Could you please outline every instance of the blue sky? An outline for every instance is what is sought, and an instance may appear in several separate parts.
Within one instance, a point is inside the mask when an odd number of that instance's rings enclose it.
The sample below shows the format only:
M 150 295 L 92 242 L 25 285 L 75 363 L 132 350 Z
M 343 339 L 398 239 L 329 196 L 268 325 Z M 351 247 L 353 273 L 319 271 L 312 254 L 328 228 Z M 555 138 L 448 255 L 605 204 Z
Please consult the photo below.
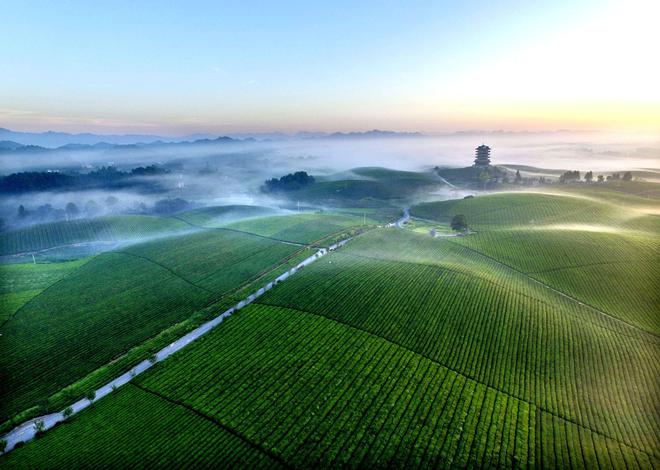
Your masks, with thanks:
M 422 1 L 244 2 L 17 1 L 3 3 L 0 49 L 0 126 L 33 130 L 150 131 L 173 134 L 201 131 L 338 130 L 379 128 L 437 131 L 479 127 L 494 128 L 595 127 L 606 125 L 655 125 L 657 116 L 649 107 L 660 102 L 652 84 L 658 67 L 641 63 L 642 54 L 620 67 L 641 67 L 647 78 L 636 84 L 622 72 L 593 88 L 594 65 L 588 57 L 601 57 L 606 51 L 594 51 L 602 42 L 609 50 L 642 42 L 644 54 L 653 50 L 647 43 L 656 37 L 625 37 L 610 45 L 613 23 L 629 33 L 637 31 L 655 2 L 572 1 L 507 1 Z M 626 122 L 603 120 L 603 115 L 616 112 L 626 116 Z M 569 80 L 559 72 L 562 67 L 578 78 Z M 561 119 L 564 114 L 581 115 L 576 119 Z M 601 33 L 604 41 L 592 41 Z M 549 63 L 548 72 L 538 72 Z

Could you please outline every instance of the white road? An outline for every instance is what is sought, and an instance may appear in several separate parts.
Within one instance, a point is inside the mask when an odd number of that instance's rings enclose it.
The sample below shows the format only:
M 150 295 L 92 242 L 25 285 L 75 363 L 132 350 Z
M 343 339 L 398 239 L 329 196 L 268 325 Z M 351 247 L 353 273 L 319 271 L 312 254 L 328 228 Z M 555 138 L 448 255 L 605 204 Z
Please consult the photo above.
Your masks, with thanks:
M 350 238 L 332 245 L 327 249 L 323 248 L 279 276 L 273 281 L 264 286 L 218 316 L 195 329 L 159 351 L 152 360 L 144 360 L 128 371 L 96 390 L 95 402 L 130 381 L 136 376 L 175 353 L 211 330 L 236 311 L 249 304 L 269 290 L 276 284 L 287 279 L 303 267 L 309 265 L 329 252 L 339 248 L 348 242 Z M 42 421 L 44 431 L 65 420 L 62 412 L 37 417 L 21 424 L 0 438 L 7 441 L 5 453 L 11 451 L 17 443 L 29 441 L 35 437 L 37 422 Z M 77 413 L 91 405 L 90 400 L 82 399 L 71 405 L 73 414 Z

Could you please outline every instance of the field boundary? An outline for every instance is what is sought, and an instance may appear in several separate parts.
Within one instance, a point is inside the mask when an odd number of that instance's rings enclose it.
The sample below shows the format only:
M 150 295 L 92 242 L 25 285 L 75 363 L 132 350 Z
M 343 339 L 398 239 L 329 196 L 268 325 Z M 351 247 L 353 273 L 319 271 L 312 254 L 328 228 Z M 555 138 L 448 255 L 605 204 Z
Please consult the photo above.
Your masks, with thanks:
M 162 400 L 185 409 L 193 413 L 203 419 L 208 421 L 244 442 L 250 447 L 260 452 L 281 464 L 286 468 L 294 468 L 284 460 L 281 456 L 251 440 L 246 436 L 235 429 L 223 423 L 219 420 L 204 413 L 186 404 L 173 399 L 139 384 L 131 381 L 130 385 L 146 393 L 154 396 Z
M 660 339 L 660 334 L 650 331 L 603 311 L 550 285 L 545 283 L 526 273 L 495 258 L 473 248 L 447 240 L 452 243 L 474 253 L 482 256 L 500 265 L 524 276 L 534 282 L 580 305 L 588 308 L 597 313 L 610 319 L 621 323 L 637 331 L 651 336 L 656 339 Z
M 648 451 L 644 450 L 601 432 L 575 420 L 558 414 L 524 398 L 512 394 L 488 384 L 470 375 L 451 366 L 445 364 L 423 353 L 416 351 L 397 341 L 385 337 L 361 327 L 355 326 L 322 314 L 300 308 L 262 302 L 255 302 L 259 305 L 271 307 L 287 309 L 299 312 L 303 314 L 322 318 L 349 328 L 359 331 L 375 338 L 377 338 L 427 360 L 456 374 L 483 386 L 488 389 L 532 406 L 541 412 L 545 413 L 589 431 L 593 433 L 645 454 L 650 457 L 656 458 L 656 456 Z

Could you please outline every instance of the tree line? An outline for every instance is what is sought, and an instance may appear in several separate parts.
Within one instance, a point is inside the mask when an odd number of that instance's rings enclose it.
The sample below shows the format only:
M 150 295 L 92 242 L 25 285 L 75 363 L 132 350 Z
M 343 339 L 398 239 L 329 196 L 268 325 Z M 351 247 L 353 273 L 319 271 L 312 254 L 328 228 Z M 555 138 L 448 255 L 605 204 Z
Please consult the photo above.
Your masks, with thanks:
M 155 165 L 134 168 L 129 171 L 121 171 L 112 166 L 102 167 L 88 173 L 51 171 L 43 172 L 20 172 L 0 177 L 0 193 L 11 193 L 15 194 L 42 191 L 100 188 L 107 189 L 116 189 L 120 187 L 154 185 L 143 181 L 130 180 L 136 177 L 156 176 L 171 173 L 168 169 L 162 168 Z

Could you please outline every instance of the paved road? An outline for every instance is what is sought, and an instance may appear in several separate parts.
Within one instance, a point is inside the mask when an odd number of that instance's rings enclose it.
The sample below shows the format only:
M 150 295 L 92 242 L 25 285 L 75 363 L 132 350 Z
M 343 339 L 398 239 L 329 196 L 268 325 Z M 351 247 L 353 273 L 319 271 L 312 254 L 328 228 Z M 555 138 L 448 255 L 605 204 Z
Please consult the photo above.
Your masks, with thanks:
M 279 276 L 273 281 L 264 286 L 218 316 L 195 329 L 159 351 L 152 360 L 144 360 L 128 371 L 96 390 L 96 396 L 95 401 L 111 393 L 154 365 L 155 363 L 160 362 L 205 334 L 218 325 L 233 313 L 249 304 L 269 290 L 276 284 L 287 279 L 303 267 L 309 265 L 329 252 L 338 249 L 351 239 L 347 239 L 333 245 L 327 249 L 323 248 Z M 37 417 L 18 426 L 1 438 L 7 441 L 6 453 L 12 450 L 18 442 L 26 442 L 34 438 L 36 431 L 36 423 L 41 421 L 46 431 L 65 419 L 62 412 Z M 82 399 L 71 405 L 73 414 L 77 413 L 91 405 L 90 400 Z
M 410 217 L 409 208 L 404 208 L 402 217 L 395 222 L 395 225 L 400 228 L 403 228 L 403 224 L 409 221 Z

